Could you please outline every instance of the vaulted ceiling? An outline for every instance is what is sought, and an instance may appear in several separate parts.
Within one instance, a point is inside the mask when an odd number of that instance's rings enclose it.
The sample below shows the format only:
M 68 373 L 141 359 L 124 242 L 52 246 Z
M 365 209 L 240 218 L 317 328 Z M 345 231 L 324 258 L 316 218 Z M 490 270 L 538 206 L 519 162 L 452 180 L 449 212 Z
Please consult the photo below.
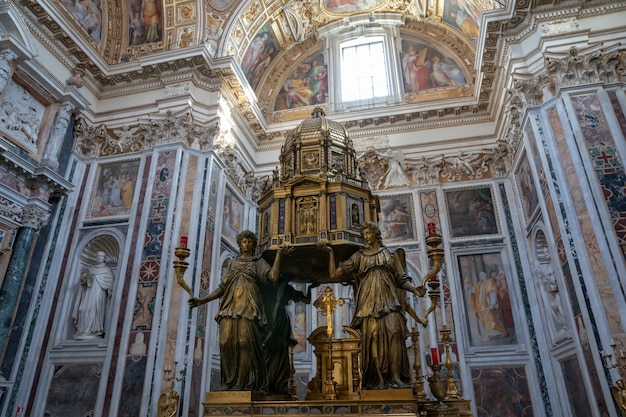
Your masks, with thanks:
M 127 91 L 167 84 L 183 73 L 192 72 L 199 83 L 210 89 L 217 85 L 230 85 L 229 97 L 259 142 L 284 136 L 284 130 L 297 121 L 309 116 L 312 106 L 290 108 L 280 103 L 280 89 L 293 72 L 303 65 L 312 66 L 313 59 L 324 59 L 325 44 L 320 35 L 327 27 L 352 26 L 366 18 L 374 24 L 392 16 L 403 20 L 398 30 L 399 63 L 410 47 L 421 47 L 450 60 L 461 70 L 466 82 L 462 85 L 438 85 L 415 92 L 405 86 L 403 99 L 390 107 L 338 114 L 332 117 L 348 127 L 392 127 L 396 130 L 417 130 L 440 126 L 461 126 L 495 120 L 505 95 L 506 83 L 502 69 L 506 57 L 502 40 L 504 32 L 513 30 L 524 21 L 529 9 L 538 5 L 532 2 L 519 2 L 507 5 L 499 1 L 485 0 L 312 0 L 286 1 L 258 0 L 247 1 L 227 0 L 184 1 L 174 0 L 20 0 L 16 3 L 32 18 L 29 23 L 35 32 L 54 43 L 52 50 L 83 76 L 85 86 L 96 97 L 121 96 Z M 272 50 L 261 71 L 252 72 L 249 56 L 254 45 L 265 34 L 270 34 Z M 265 35 L 266 46 L 271 44 Z

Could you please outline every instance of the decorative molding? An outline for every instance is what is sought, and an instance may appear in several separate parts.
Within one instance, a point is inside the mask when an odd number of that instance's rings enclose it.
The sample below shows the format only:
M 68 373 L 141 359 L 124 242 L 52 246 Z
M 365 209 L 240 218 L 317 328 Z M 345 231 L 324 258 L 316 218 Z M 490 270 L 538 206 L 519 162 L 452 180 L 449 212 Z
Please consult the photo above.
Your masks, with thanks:
M 9 219 L 19 224 L 22 222 L 22 216 L 23 210 L 21 206 L 16 203 L 1 196 L 0 197 L 0 215 Z
M 556 20 L 545 22 L 540 23 L 539 26 L 541 32 L 546 35 L 553 35 L 570 32 L 578 29 L 579 24 L 576 17 L 570 17 L 568 18 L 556 19 Z
M 173 114 L 169 111 L 162 115 L 154 115 L 148 119 L 142 120 L 136 125 L 126 125 L 120 128 L 110 130 L 104 123 L 97 126 L 92 125 L 83 118 L 78 119 L 74 130 L 75 140 L 74 151 L 83 158 L 117 155 L 140 152 L 158 145 L 170 143 L 182 142 L 189 146 L 204 150 L 209 149 L 219 129 L 219 119 L 215 118 L 209 123 L 201 125 L 194 121 L 192 112 L 188 109 L 178 114 Z
M 609 48 L 597 50 L 592 47 L 592 51 L 586 54 L 575 47 L 570 48 L 569 52 L 565 54 L 553 54 L 546 58 L 546 72 L 549 79 L 549 87 L 552 93 L 556 95 L 561 88 L 576 85 L 576 86 L 599 82 L 606 83 L 622 82 L 626 73 L 626 47 L 620 44 Z
M 258 201 L 263 194 L 271 187 L 272 183 L 269 176 L 255 177 L 253 171 L 243 163 L 236 148 L 231 145 L 226 145 L 224 141 L 216 140 L 216 145 L 213 147 L 216 153 L 225 165 L 225 171 L 233 182 L 247 197 L 253 201 Z
M 38 206 L 34 205 L 28 205 L 23 208 L 22 221 L 22 227 L 27 227 L 32 228 L 38 231 L 47 224 L 50 217 L 50 213 Z

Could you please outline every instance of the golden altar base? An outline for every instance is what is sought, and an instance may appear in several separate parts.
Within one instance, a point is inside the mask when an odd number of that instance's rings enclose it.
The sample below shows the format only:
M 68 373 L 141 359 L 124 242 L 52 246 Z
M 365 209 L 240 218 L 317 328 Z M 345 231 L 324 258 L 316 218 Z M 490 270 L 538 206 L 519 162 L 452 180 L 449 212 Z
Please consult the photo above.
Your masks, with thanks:
M 419 416 L 428 417 L 472 417 L 469 400 L 457 400 L 443 401 L 447 408 L 436 407 L 440 404 L 433 400 L 422 401 L 416 399 L 414 395 L 409 395 L 410 398 L 397 398 L 407 396 L 406 389 L 395 390 L 391 389 L 384 390 L 369 390 L 360 392 L 369 399 L 328 401 L 324 400 L 313 400 L 269 401 L 253 398 L 263 398 L 252 392 L 209 392 L 206 396 L 206 400 L 203 404 L 204 408 L 203 416 L 222 417 L 230 417 L 234 415 L 257 416 L 261 417 L 269 415 L 303 416 L 318 415 L 338 415 L 349 417 L 379 415 L 405 417 Z

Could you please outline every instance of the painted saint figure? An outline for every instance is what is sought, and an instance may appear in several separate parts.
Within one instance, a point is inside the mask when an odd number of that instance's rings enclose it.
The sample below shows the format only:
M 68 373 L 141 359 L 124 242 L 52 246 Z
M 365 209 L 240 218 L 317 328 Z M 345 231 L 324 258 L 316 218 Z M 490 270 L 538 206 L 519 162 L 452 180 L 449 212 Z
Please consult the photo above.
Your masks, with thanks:
M 487 337 L 502 337 L 507 335 L 507 331 L 502 319 L 502 315 L 499 303 L 499 290 L 495 278 L 489 277 L 486 272 L 482 271 L 478 275 L 478 281 L 474 287 L 470 289 L 470 304 L 477 316 L 481 326 L 483 335 Z
M 94 266 L 81 270 L 79 294 L 74 306 L 72 317 L 75 328 L 74 339 L 85 339 L 99 337 L 104 337 L 104 329 L 107 300 L 111 295 L 115 278 L 111 269 L 107 264 L 108 258 L 107 254 L 103 251 L 98 251 L 96 255 L 97 262 Z

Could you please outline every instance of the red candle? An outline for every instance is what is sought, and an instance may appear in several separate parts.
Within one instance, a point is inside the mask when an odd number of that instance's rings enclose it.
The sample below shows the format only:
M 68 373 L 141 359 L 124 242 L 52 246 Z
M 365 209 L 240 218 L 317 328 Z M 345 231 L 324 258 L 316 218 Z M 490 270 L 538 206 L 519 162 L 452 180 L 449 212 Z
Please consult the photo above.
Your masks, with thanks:
M 439 363 L 439 359 L 438 350 L 436 347 L 432 347 L 431 350 L 432 365 L 438 365 Z
M 188 237 L 184 235 L 183 234 L 180 238 L 180 247 L 185 248 L 187 248 L 188 241 Z
M 428 230 L 429 236 L 434 236 L 437 234 L 436 230 L 436 226 L 434 222 L 430 222 L 432 223 L 428 223 L 427 228 L 428 226 Z

